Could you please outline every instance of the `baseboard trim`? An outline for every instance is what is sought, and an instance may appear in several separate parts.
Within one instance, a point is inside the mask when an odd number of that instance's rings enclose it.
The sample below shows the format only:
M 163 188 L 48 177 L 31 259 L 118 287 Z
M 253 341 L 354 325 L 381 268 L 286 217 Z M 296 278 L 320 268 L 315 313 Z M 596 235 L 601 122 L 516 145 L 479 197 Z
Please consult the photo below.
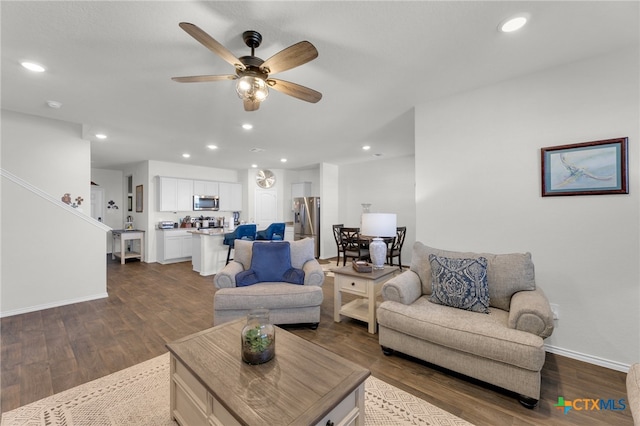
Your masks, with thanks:
M 586 354 L 561 348 L 554 346 L 545 344 L 544 346 L 546 351 L 552 353 L 585 362 L 595 365 L 626 373 L 630 370 L 630 365 Z
M 33 306 L 6 311 L 0 312 L 0 318 L 23 314 L 38 311 L 72 304 L 94 300 L 109 297 L 107 292 L 97 294 L 79 298 L 75 299 L 71 299 L 53 302 L 40 305 Z

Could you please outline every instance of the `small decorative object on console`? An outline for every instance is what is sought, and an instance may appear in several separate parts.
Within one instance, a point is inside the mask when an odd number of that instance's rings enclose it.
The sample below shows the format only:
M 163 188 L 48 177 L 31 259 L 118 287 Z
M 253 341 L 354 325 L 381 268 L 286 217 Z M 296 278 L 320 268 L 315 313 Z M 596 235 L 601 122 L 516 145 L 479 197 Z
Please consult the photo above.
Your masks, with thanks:
M 362 273 L 367 272 L 371 272 L 373 268 L 372 265 L 365 261 L 359 261 L 353 260 L 352 263 L 353 269 L 358 272 Z

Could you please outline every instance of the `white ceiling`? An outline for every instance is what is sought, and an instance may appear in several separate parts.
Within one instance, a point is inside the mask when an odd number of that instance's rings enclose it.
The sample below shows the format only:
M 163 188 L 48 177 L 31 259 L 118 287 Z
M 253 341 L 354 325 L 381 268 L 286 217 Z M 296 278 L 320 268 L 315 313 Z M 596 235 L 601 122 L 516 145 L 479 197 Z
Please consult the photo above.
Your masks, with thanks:
M 244 170 L 254 163 L 263 168 L 305 169 L 321 162 L 341 164 L 384 158 L 408 155 L 414 152 L 413 107 L 424 102 L 638 44 L 638 2 L 588 1 L 539 1 L 305 2 L 77 1 L 1 1 L 2 108 L 82 124 L 88 138 L 98 131 L 109 135 L 106 141 L 92 140 L 92 168 L 110 168 L 147 159 Z M 315 105 L 273 91 L 257 112 L 245 112 L 232 81 L 184 84 L 173 82 L 170 77 L 206 74 L 233 74 L 233 68 L 178 27 L 182 20 L 196 24 L 238 56 L 250 54 L 240 35 L 249 28 L 262 32 L 263 42 L 255 54 L 264 59 L 299 41 L 308 40 L 318 48 L 319 58 L 302 66 L 274 76 L 321 91 L 323 99 Z M 496 30 L 498 23 L 518 11 L 531 14 L 530 24 L 516 34 L 503 34 Z M 40 75 L 28 72 L 19 65 L 24 59 L 42 63 L 48 70 Z M 62 109 L 49 109 L 47 99 L 62 102 Z M 255 127 L 250 133 L 239 126 L 247 121 Z M 206 144 L 216 144 L 220 149 L 209 151 Z M 365 144 L 373 146 L 368 153 L 360 148 Z M 258 154 L 249 151 L 255 147 L 265 149 Z M 188 160 L 181 157 L 185 151 L 192 155 Z M 281 157 L 289 158 L 286 164 L 279 163 Z

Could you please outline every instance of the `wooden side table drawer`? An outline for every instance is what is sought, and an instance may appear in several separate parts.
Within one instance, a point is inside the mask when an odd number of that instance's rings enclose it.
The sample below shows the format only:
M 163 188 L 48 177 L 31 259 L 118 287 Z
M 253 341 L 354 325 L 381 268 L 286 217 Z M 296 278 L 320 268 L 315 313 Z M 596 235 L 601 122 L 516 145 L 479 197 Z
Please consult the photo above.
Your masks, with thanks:
M 369 280 L 356 277 L 340 276 L 336 277 L 338 282 L 338 286 L 340 290 L 356 294 L 367 295 L 367 285 Z

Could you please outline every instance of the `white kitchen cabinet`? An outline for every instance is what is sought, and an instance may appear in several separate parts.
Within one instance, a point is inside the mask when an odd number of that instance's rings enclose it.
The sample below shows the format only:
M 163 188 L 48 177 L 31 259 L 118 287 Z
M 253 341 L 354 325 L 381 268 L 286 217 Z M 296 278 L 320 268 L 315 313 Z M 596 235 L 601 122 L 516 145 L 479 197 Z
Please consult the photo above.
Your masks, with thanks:
M 177 179 L 175 178 L 159 177 L 159 198 L 158 196 L 159 204 L 159 211 L 177 211 Z
M 193 211 L 193 197 L 194 193 L 193 188 L 193 181 L 186 179 L 178 179 L 177 190 L 177 203 L 178 211 Z
M 166 230 L 157 230 L 157 259 L 159 263 L 163 264 L 187 261 L 191 259 L 192 253 L 192 234 L 186 229 L 170 229 Z
M 242 211 L 242 183 L 224 182 L 219 182 L 220 211 Z
M 193 184 L 193 180 L 167 177 L 160 176 L 159 179 L 159 195 L 158 197 L 159 203 L 158 207 L 159 211 L 192 211 Z
M 219 182 L 209 181 L 194 180 L 193 185 L 193 195 L 219 196 Z

